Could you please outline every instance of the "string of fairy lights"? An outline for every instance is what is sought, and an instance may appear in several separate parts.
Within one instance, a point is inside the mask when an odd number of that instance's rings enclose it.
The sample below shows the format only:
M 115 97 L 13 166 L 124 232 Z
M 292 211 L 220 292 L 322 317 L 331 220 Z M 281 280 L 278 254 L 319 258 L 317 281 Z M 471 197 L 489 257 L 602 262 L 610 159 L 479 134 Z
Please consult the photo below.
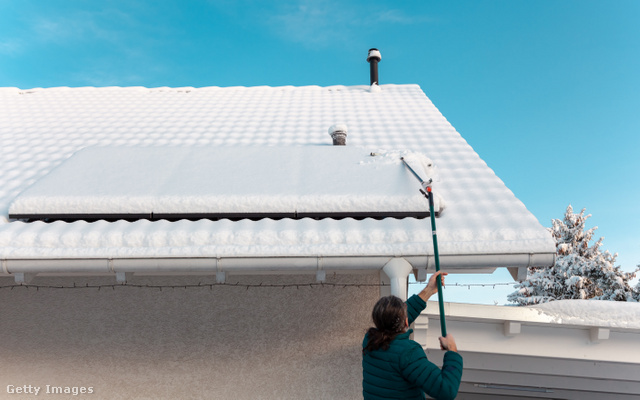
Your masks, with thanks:
M 116 290 L 120 288 L 154 289 L 161 291 L 167 289 L 175 290 L 180 289 L 186 290 L 191 289 L 208 289 L 212 290 L 216 287 L 227 287 L 243 289 L 247 290 L 261 288 L 279 288 L 283 289 L 292 288 L 300 289 L 305 288 L 358 288 L 387 287 L 391 285 L 384 283 L 338 283 L 326 282 L 304 283 L 284 283 L 280 284 L 268 283 L 241 283 L 199 282 L 196 284 L 177 284 L 173 285 L 163 284 L 142 284 L 128 283 L 100 284 L 78 284 L 75 283 L 66 285 L 44 284 L 25 284 L 25 283 L 5 285 L 0 285 L 0 289 L 11 290 L 18 288 L 30 290 L 31 289 L 38 291 L 41 289 L 78 290 L 94 289 L 101 290 Z M 446 287 L 466 287 L 467 289 L 478 288 L 490 288 L 495 289 L 499 286 L 513 286 L 516 282 L 506 283 L 503 282 L 499 283 L 449 283 Z M 424 282 L 409 282 L 409 285 L 424 285 Z

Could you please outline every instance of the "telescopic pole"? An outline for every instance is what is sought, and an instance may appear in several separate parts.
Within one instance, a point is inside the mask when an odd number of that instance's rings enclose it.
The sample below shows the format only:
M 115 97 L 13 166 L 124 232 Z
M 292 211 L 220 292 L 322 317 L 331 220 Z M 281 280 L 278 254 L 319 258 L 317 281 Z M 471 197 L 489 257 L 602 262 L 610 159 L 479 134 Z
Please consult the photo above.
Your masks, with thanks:
M 433 195 L 431 186 L 427 186 L 427 193 L 426 195 L 428 199 L 430 210 L 430 215 L 432 231 L 432 237 L 434 249 L 435 266 L 436 272 L 440 271 L 439 258 L 439 253 L 437 239 Z M 437 277 L 438 296 L 440 316 L 441 330 L 442 337 L 446 337 L 447 334 L 446 329 L 443 294 L 441 279 L 441 275 Z
M 420 189 L 420 192 L 428 199 L 432 232 L 432 237 L 434 249 L 435 268 L 436 272 L 440 271 L 439 255 L 435 217 L 433 195 L 431 186 L 432 180 L 431 179 L 427 182 L 423 180 L 407 162 L 403 157 L 401 159 L 405 165 L 410 171 L 420 182 L 422 187 L 426 189 L 426 192 Z M 446 329 L 446 325 L 444 309 L 444 305 L 442 285 L 441 276 L 438 276 L 436 280 L 437 283 L 439 308 L 441 331 L 442 337 L 446 337 L 447 334 Z

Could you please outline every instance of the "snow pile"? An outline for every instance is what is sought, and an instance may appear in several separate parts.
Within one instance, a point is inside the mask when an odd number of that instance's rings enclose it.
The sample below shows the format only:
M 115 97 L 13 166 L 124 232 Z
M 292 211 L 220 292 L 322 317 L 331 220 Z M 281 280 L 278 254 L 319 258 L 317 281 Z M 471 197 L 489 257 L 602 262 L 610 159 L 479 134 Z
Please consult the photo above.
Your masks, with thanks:
M 634 329 L 640 329 L 640 303 L 634 302 L 602 301 L 596 300 L 560 300 L 528 307 L 552 318 L 554 323 L 571 324 L 593 326 L 603 326 Z
M 391 150 L 379 149 L 369 154 L 374 158 L 361 162 L 362 164 L 374 162 L 380 164 L 385 164 L 402 165 L 402 159 L 406 160 L 411 166 L 420 176 L 423 180 L 427 181 L 431 179 L 435 180 L 435 167 L 433 161 L 428 157 L 420 152 L 405 150 Z
M 361 161 L 362 165 L 372 163 L 398 165 L 405 169 L 403 160 L 417 173 L 422 181 L 427 182 L 432 182 L 432 187 L 434 187 L 434 205 L 436 213 L 441 213 L 444 209 L 446 205 L 443 197 L 439 194 L 437 189 L 433 183 L 438 180 L 436 167 L 431 159 L 422 153 L 408 150 L 388 150 L 381 149 L 371 152 L 372 159 L 365 161 Z
M 11 215 L 90 214 L 137 214 L 146 215 L 167 213 L 178 214 L 201 213 L 283 213 L 292 214 L 304 212 L 346 213 L 355 212 L 400 212 L 413 213 L 426 212 L 429 206 L 419 192 L 419 184 L 401 163 L 400 156 L 411 157 L 431 173 L 434 164 L 424 155 L 402 151 L 387 152 L 379 156 L 369 150 L 358 147 L 331 146 L 305 147 L 206 147 L 90 147 L 79 151 L 61 165 L 18 196 L 8 209 Z

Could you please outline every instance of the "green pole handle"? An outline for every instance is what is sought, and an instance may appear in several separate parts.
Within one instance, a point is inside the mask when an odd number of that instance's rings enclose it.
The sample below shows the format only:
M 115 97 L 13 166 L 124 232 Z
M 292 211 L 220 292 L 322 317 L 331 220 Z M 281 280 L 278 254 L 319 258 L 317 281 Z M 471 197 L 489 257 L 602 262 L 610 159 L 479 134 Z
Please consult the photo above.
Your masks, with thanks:
M 432 229 L 432 234 L 434 250 L 435 266 L 436 272 L 440 271 L 439 258 L 439 253 L 437 241 L 437 236 L 435 218 L 433 195 L 430 185 L 427 189 L 430 212 L 431 225 Z M 441 331 L 442 336 L 446 337 L 447 334 L 446 329 L 443 294 L 441 276 L 437 276 L 437 282 L 438 294 L 439 308 Z
M 438 248 L 435 218 L 434 205 L 432 189 L 430 185 L 431 181 L 425 182 L 413 169 L 403 157 L 401 159 L 405 165 L 414 176 L 421 184 L 426 189 L 427 193 L 421 191 L 427 198 L 429 203 L 432 232 L 432 236 L 434 248 L 434 255 L 436 272 L 440 271 L 439 258 L 439 252 Z M 438 275 L 437 280 L 439 308 L 441 330 L 442 337 L 446 337 L 446 325 L 444 309 L 444 305 L 442 285 L 441 277 Z

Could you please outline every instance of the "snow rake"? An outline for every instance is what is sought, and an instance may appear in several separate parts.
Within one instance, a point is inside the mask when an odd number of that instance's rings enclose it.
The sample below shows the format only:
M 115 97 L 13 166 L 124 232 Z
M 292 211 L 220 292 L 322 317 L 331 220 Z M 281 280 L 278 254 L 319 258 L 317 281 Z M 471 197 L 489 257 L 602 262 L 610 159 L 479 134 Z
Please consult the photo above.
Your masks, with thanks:
M 400 157 L 404 164 L 419 182 L 420 182 L 421 186 L 420 192 L 427 198 L 429 204 L 432 233 L 432 237 L 434 250 L 435 266 L 436 272 L 440 271 L 439 256 L 435 217 L 433 196 L 431 184 L 432 184 L 432 178 L 425 182 L 409 164 L 404 157 Z M 442 337 L 446 337 L 447 334 L 446 329 L 443 294 L 441 276 L 438 276 L 436 280 L 438 291 L 439 313 L 440 317 L 441 333 Z

